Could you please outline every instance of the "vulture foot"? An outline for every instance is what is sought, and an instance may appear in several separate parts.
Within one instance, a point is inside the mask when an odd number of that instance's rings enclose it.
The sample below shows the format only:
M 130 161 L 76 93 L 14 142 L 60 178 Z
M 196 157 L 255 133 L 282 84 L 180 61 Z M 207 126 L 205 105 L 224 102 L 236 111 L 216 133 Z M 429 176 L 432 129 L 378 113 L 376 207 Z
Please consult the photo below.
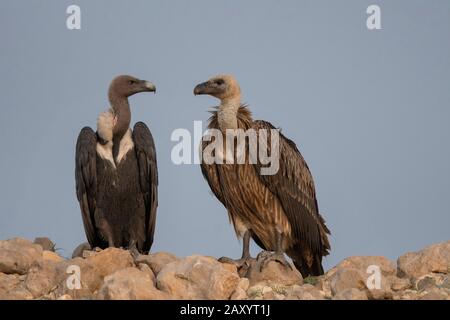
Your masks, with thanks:
M 262 251 L 259 255 L 258 253 L 257 261 L 259 262 L 260 266 L 260 271 L 262 271 L 265 266 L 271 261 L 275 261 L 280 263 L 284 266 L 292 270 L 293 269 L 291 264 L 287 261 L 285 256 L 283 252 Z
M 239 259 L 233 259 L 226 257 L 222 257 L 218 259 L 219 262 L 224 263 L 232 264 L 236 266 L 239 269 L 243 267 L 247 267 L 246 268 L 250 267 L 250 266 L 255 259 L 250 256 L 246 257 L 243 257 Z
M 136 260 L 137 262 L 137 260 L 140 255 L 140 253 L 137 248 L 135 244 L 133 243 L 129 248 L 130 253 L 133 259 L 137 266 Z

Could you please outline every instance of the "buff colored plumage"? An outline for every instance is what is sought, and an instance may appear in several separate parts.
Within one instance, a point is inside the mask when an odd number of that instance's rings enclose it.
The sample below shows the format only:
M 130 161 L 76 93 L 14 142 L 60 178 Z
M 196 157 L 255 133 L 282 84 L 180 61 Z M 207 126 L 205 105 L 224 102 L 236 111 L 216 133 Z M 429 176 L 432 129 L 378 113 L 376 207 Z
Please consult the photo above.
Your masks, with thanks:
M 262 249 L 273 252 L 260 255 L 265 261 L 275 260 L 287 265 L 283 252 L 290 256 L 303 276 L 323 274 L 322 257 L 329 253 L 330 246 L 328 238 L 329 231 L 322 216 L 319 214 L 313 178 L 305 161 L 294 143 L 280 133 L 279 148 L 279 169 L 275 175 L 262 175 L 260 169 L 264 166 L 259 162 L 255 164 L 249 163 L 249 156 L 245 157 L 246 161 L 242 164 L 233 163 L 213 164 L 202 163 L 201 168 L 204 176 L 214 194 L 225 207 L 238 236 L 244 238 L 243 256 L 237 260 L 222 257 L 222 261 L 235 263 L 240 267 L 250 259 L 249 242 L 251 237 Z M 275 129 L 269 122 L 254 120 L 247 106 L 240 104 L 240 87 L 235 79 L 228 75 L 219 75 L 195 87 L 194 94 L 207 94 L 220 99 L 221 103 L 209 120 L 208 128 L 221 130 L 223 134 L 228 129 L 254 129 L 259 135 L 262 129 L 268 131 Z M 202 145 L 203 151 L 213 141 L 203 141 Z M 270 138 L 267 143 L 270 154 L 271 142 Z M 226 148 L 226 137 L 223 142 Z

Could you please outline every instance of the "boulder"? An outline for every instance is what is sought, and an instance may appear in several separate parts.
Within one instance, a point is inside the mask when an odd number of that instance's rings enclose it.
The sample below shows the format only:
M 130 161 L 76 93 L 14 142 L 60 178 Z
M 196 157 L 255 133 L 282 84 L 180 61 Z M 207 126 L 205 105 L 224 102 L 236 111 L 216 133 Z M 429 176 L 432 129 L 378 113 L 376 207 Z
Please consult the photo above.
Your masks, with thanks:
M 51 251 L 44 250 L 46 251 L 43 251 L 42 257 L 45 263 L 45 261 L 47 261 L 60 262 L 64 260 L 64 259 L 55 252 Z
M 49 238 L 45 237 L 38 237 L 37 239 L 36 237 L 33 243 L 41 246 L 43 250 L 55 252 L 55 245 Z
M 295 284 L 299 285 L 303 283 L 303 279 L 299 271 L 295 267 L 289 268 L 276 261 L 270 261 L 261 270 L 261 266 L 258 262 L 252 263 L 247 272 L 245 276 L 250 282 L 250 286 L 253 286 L 259 284 L 269 285 L 274 284 L 286 286 L 294 285 Z
M 430 288 L 430 290 L 423 292 L 419 299 L 420 300 L 445 300 L 449 299 L 449 293 L 445 290 L 438 288 Z
M 63 262 L 58 265 L 58 273 L 64 276 L 63 280 L 60 284 L 56 293 L 58 296 L 66 294 L 71 295 L 74 299 L 89 298 L 93 298 L 102 285 L 105 277 L 125 268 L 134 267 L 133 259 L 129 251 L 116 248 L 108 248 L 97 253 L 85 259 L 79 257 L 69 260 Z M 79 273 L 81 285 L 81 288 L 69 288 L 67 282 L 70 277 L 75 277 L 74 268 L 79 268 Z
M 287 299 L 294 300 L 324 300 L 324 295 L 314 286 L 310 284 L 305 284 L 300 286 L 298 285 L 294 285 L 288 293 L 287 295 Z
M 102 284 L 104 277 L 122 269 L 134 266 L 134 261 L 129 251 L 116 248 L 108 248 L 84 260 L 86 261 L 81 267 L 81 275 L 82 283 L 86 284 L 92 292 L 96 291 Z
M 26 274 L 31 267 L 42 262 L 42 248 L 40 245 L 34 244 L 27 240 L 19 238 L 9 239 L 11 240 L 0 241 L 0 272 L 8 274 Z
M 398 258 L 397 265 L 397 272 L 399 277 L 405 277 L 415 279 L 430 273 L 443 273 L 445 274 L 450 273 L 450 241 L 436 244 L 427 247 L 420 251 L 407 253 Z
M 146 272 L 141 271 L 136 268 L 130 267 L 118 271 L 110 275 L 105 277 L 104 282 L 97 296 L 98 299 L 114 300 L 157 300 L 168 299 L 170 298 L 168 294 L 155 288 L 152 277 Z
M 64 275 L 58 272 L 57 262 L 51 261 L 45 261 L 41 264 L 33 267 L 29 270 L 24 283 L 27 290 L 36 298 L 46 295 L 57 288 L 58 283 L 64 279 Z
M 161 271 L 163 267 L 172 262 L 179 260 L 179 258 L 174 255 L 170 253 L 164 252 L 160 252 L 156 253 L 147 255 L 139 255 L 136 260 L 136 263 L 143 263 L 148 265 L 151 269 L 156 276 L 160 271 Z
M 72 258 L 81 257 L 83 257 L 83 252 L 86 250 L 91 250 L 91 247 L 89 243 L 85 242 L 77 246 L 74 250 L 72 254 Z
M 155 287 L 156 285 L 156 277 L 151 268 L 146 264 L 139 263 L 141 264 L 138 265 L 138 269 L 143 272 L 147 274 L 150 278 Z
M 332 300 L 368 300 L 367 293 L 366 295 L 365 291 L 359 290 L 355 288 L 349 288 L 340 292 L 332 298 L 334 299 Z
M 8 274 L 0 273 L 0 300 L 17 300 L 32 299 L 33 297 L 31 293 L 24 288 L 23 283 L 23 277 L 16 274 Z
M 350 268 L 348 269 L 340 268 L 329 277 L 329 281 L 332 295 L 336 295 L 345 290 L 350 289 L 356 289 L 364 291 L 367 289 L 366 284 L 366 275 L 358 269 Z
M 353 288 L 364 292 L 369 299 L 388 299 L 392 298 L 391 279 L 396 275 L 396 269 L 393 262 L 381 256 L 354 256 L 345 259 L 336 266 L 326 273 L 325 277 L 321 281 L 322 289 L 327 297 L 335 296 L 342 292 Z M 379 272 L 380 282 L 375 280 L 377 271 Z M 355 293 L 357 291 L 349 292 L 348 290 L 347 295 Z M 345 298 L 341 294 L 340 298 Z
M 167 264 L 157 275 L 157 287 L 171 296 L 176 299 L 229 299 L 239 283 L 240 279 L 238 274 L 230 271 L 214 258 L 194 255 Z
M 249 287 L 249 280 L 246 278 L 241 278 L 235 290 L 231 296 L 230 300 L 244 300 L 248 299 L 247 291 Z
M 350 268 L 359 270 L 363 273 L 370 274 L 371 272 L 371 266 L 375 266 L 379 268 L 383 276 L 391 276 L 396 274 L 396 268 L 394 263 L 388 259 L 382 256 L 353 256 L 345 259 L 335 266 L 332 270 L 343 269 L 348 269 Z M 331 270 L 327 272 L 329 275 Z

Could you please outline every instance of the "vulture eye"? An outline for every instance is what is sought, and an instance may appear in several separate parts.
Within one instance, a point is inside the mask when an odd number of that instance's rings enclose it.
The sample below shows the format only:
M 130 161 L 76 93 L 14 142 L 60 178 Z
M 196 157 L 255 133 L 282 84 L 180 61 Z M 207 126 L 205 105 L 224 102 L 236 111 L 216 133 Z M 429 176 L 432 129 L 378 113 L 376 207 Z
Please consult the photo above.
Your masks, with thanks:
M 222 79 L 218 79 L 220 80 L 216 80 L 216 84 L 219 85 L 220 85 L 224 84 L 224 80 Z
M 132 85 L 136 83 L 136 81 L 134 80 L 129 80 L 129 84 Z

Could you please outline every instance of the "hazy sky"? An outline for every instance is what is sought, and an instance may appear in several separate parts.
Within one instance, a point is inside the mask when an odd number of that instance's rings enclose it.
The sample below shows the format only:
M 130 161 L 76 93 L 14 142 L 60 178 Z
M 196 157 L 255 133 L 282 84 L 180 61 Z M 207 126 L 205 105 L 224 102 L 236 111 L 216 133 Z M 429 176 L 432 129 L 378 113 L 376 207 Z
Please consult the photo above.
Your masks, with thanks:
M 193 120 L 207 120 L 209 107 L 218 104 L 212 97 L 193 97 L 193 86 L 218 73 L 233 73 L 240 82 L 244 101 L 248 103 L 256 118 L 270 121 L 298 144 L 315 178 L 320 210 L 332 232 L 330 256 L 325 259 L 326 269 L 350 255 L 384 255 L 393 259 L 407 251 L 419 249 L 429 244 L 450 239 L 450 1 L 316 1 L 105 1 L 33 1 L 1 0 L 0 5 L 0 147 L 0 238 L 47 236 L 54 240 L 64 256 L 69 256 L 74 247 L 86 239 L 75 194 L 74 165 L 75 141 L 80 130 L 84 125 L 95 126 L 97 114 L 108 107 L 106 91 L 111 79 L 118 74 L 126 73 L 155 82 L 157 95 L 143 94 L 131 98 L 133 122 L 141 120 L 148 124 L 156 141 L 160 179 L 158 219 L 153 251 L 169 251 L 181 256 L 193 254 L 239 257 L 241 250 L 224 208 L 210 193 L 197 165 L 174 166 L 169 155 L 175 143 L 169 139 L 175 128 L 193 129 Z M 369 31 L 366 26 L 366 8 L 373 3 L 380 5 L 382 30 Z M 81 30 L 67 30 L 66 9 L 71 3 L 81 6 Z

